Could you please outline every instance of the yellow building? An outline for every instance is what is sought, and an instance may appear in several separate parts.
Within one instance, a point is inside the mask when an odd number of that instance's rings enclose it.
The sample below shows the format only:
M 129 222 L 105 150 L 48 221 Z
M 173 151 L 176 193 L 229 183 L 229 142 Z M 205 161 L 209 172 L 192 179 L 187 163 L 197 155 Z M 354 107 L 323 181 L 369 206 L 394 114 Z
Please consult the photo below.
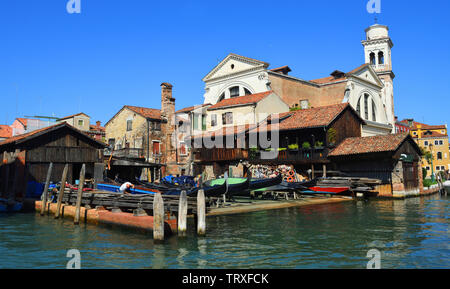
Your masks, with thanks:
M 450 160 L 449 141 L 447 131 L 447 125 L 430 125 L 419 123 L 409 119 L 401 122 L 409 125 L 410 129 L 410 133 L 421 148 L 431 152 L 433 156 L 433 160 L 429 162 L 423 158 L 422 165 L 427 171 L 427 178 L 431 177 L 433 171 L 436 175 L 436 173 L 444 171 L 448 172 L 450 169 Z

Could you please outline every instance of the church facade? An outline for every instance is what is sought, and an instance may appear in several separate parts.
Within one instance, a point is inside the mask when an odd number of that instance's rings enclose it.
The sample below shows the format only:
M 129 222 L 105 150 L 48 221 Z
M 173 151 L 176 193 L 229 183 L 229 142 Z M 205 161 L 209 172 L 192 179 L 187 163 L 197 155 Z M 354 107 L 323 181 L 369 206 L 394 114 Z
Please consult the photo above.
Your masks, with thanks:
M 342 103 L 349 103 L 365 121 L 362 132 L 363 136 L 383 135 L 393 133 L 395 127 L 393 93 L 393 80 L 395 76 L 392 71 L 391 52 L 393 45 L 388 33 L 388 27 L 376 24 L 366 29 L 366 39 L 362 41 L 365 55 L 365 63 L 349 72 L 343 72 L 335 69 L 328 77 L 312 80 L 305 80 L 289 75 L 291 69 L 287 66 L 270 69 L 269 63 L 231 53 L 203 78 L 205 85 L 204 104 L 214 105 L 230 98 L 239 98 L 272 91 L 293 110 L 300 109 L 314 108 Z

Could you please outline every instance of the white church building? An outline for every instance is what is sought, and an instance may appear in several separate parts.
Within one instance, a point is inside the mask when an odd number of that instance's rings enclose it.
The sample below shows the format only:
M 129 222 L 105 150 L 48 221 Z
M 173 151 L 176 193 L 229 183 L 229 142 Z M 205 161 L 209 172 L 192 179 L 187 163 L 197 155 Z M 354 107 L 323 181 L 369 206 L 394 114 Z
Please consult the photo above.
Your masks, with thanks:
M 227 106 L 228 110 L 235 106 L 245 105 L 245 99 L 251 99 L 252 95 L 271 92 L 279 97 L 272 97 L 274 103 L 264 105 L 268 107 L 280 108 L 280 113 L 293 108 L 303 109 L 349 102 L 366 122 L 363 128 L 363 136 L 369 136 L 393 133 L 395 127 L 393 93 L 393 80 L 395 76 L 392 71 L 391 52 L 393 43 L 389 36 L 389 30 L 387 26 L 376 24 L 366 29 L 366 39 L 362 41 L 365 57 L 365 63 L 349 72 L 335 70 L 328 76 L 320 79 L 306 80 L 289 75 L 291 69 L 287 66 L 270 69 L 269 63 L 234 54 L 230 54 L 208 73 L 203 79 L 205 84 L 204 105 L 202 109 L 205 113 L 201 122 L 209 124 L 202 127 L 208 131 L 216 129 L 210 123 L 216 124 L 223 119 L 224 123 L 219 123 L 219 127 L 230 125 L 240 125 L 239 120 L 229 122 L 226 117 L 217 117 L 217 109 L 214 108 Z M 248 103 L 256 105 L 249 100 Z M 237 100 L 232 102 L 233 97 Z

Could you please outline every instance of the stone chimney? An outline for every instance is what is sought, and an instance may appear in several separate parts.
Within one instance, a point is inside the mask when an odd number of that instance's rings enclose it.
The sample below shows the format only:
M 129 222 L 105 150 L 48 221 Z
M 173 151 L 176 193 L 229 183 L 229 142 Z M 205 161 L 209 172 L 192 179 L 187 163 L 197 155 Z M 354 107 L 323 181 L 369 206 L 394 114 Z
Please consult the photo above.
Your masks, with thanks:
M 166 165 L 166 169 L 163 175 L 174 175 L 179 174 L 177 163 L 177 157 L 176 144 L 172 141 L 175 131 L 175 99 L 172 95 L 172 90 L 173 86 L 169 83 L 161 83 L 161 116 L 163 123 L 162 122 L 163 145 L 164 149 L 163 156 L 163 161 Z

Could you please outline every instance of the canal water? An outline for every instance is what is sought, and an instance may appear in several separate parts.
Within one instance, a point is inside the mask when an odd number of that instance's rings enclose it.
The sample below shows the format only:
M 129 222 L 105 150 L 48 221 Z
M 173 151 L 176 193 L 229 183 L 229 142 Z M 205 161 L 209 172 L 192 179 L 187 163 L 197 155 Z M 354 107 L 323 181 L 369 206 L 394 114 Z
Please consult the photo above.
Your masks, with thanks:
M 0 268 L 65 268 L 69 259 L 66 255 L 69 249 L 78 249 L 81 254 L 81 268 L 244 268 L 366 268 L 368 260 L 367 254 L 370 249 L 378 249 L 381 255 L 381 268 L 450 268 L 449 197 L 432 196 L 417 199 L 359 202 L 347 202 L 207 218 L 207 238 L 197 238 L 193 229 L 194 225 L 192 220 L 188 224 L 190 228 L 187 239 L 170 238 L 163 244 L 153 244 L 152 236 L 133 232 L 88 225 L 74 226 L 70 220 L 58 220 L 33 214 L 0 215 Z

